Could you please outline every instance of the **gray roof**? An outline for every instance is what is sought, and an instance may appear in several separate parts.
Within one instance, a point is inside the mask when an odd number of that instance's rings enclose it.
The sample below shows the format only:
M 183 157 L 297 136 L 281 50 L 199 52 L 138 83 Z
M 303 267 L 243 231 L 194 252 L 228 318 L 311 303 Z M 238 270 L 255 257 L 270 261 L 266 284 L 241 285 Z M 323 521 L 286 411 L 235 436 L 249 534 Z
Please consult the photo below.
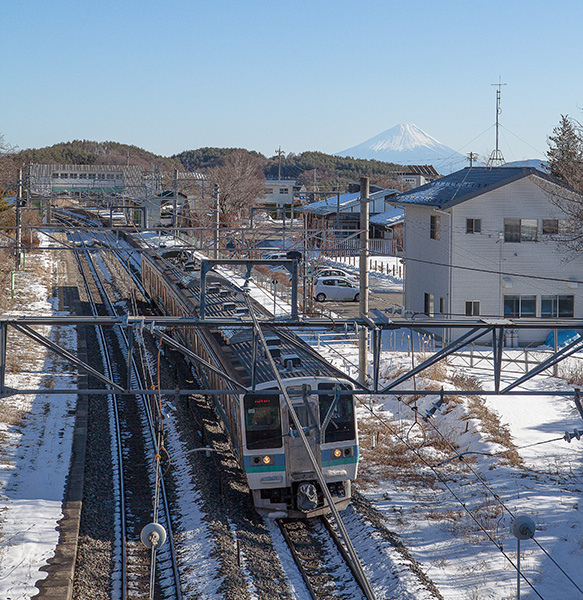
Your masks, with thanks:
M 322 215 L 335 214 L 338 208 L 338 196 L 332 196 L 323 200 L 316 202 L 295 209 L 299 211 Z M 358 205 L 360 201 L 360 192 L 347 193 L 340 194 L 340 212 Z M 378 197 L 391 196 L 398 193 L 397 190 L 387 189 L 382 189 L 369 195 L 369 202 L 374 202 Z
M 468 167 L 437 180 L 396 196 L 390 202 L 401 205 L 412 204 L 446 208 L 457 205 L 470 199 L 521 179 L 533 175 L 550 181 L 554 181 L 549 175 L 535 168 L 507 167 Z
M 370 217 L 370 224 L 372 225 L 383 226 L 387 227 L 392 226 L 404 221 L 404 209 L 397 207 L 391 207 L 384 211 L 384 212 Z

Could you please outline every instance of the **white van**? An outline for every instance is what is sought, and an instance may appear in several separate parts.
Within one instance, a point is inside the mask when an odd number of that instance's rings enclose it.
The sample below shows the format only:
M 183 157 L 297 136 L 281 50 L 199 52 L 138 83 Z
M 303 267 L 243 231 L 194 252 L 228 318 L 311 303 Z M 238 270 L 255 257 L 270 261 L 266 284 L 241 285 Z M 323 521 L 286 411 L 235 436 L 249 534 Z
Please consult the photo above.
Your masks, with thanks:
M 316 282 L 314 293 L 316 300 L 320 302 L 327 300 L 338 300 L 359 301 L 360 296 L 359 291 L 359 285 L 344 277 L 331 276 L 319 278 Z

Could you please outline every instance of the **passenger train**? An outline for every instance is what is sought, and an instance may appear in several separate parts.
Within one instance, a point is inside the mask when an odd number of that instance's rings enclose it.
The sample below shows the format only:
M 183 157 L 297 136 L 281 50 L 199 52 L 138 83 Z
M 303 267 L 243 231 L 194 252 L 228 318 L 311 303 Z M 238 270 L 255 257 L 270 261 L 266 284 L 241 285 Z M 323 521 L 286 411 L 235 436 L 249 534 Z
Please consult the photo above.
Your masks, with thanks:
M 210 390 L 233 390 L 232 394 L 215 394 L 212 398 L 216 412 L 224 423 L 241 467 L 245 472 L 256 510 L 264 516 L 307 518 L 326 513 L 329 509 L 305 446 L 297 430 L 268 358 L 268 353 L 276 362 L 278 372 L 335 504 L 340 511 L 347 507 L 351 497 L 351 481 L 356 478 L 358 462 L 358 436 L 352 383 L 339 371 L 324 361 L 293 332 L 261 326 L 267 350 L 254 333 L 243 291 L 212 271 L 207 278 L 204 313 L 211 317 L 225 316 L 240 321 L 241 325 L 181 328 L 181 341 L 193 352 L 237 381 L 247 392 L 235 391 L 235 385 L 211 370 L 195 366 L 204 386 Z M 193 259 L 184 251 L 174 249 L 158 253 L 142 252 L 142 280 L 146 291 L 164 314 L 179 316 L 198 316 L 200 297 L 200 274 Z

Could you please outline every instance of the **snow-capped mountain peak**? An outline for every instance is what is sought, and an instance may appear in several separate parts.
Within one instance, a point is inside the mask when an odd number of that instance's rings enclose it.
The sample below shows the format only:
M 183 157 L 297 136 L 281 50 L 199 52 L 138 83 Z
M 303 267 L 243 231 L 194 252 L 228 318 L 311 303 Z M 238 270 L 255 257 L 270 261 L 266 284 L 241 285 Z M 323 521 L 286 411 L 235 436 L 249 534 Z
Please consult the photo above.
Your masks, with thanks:
M 440 172 L 450 172 L 452 165 L 465 162 L 465 157 L 454 150 L 446 146 L 414 124 L 403 123 L 383 132 L 374 137 L 346 150 L 337 153 L 338 156 L 348 156 L 359 158 L 377 160 L 405 165 L 410 164 L 432 164 Z

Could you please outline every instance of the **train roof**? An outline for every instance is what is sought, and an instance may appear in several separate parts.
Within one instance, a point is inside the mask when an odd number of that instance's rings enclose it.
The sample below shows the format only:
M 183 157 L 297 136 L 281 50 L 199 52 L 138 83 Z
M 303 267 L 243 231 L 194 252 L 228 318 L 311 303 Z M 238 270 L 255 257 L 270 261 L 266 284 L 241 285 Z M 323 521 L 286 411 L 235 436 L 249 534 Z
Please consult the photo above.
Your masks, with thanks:
M 269 315 L 265 308 L 254 300 L 238 287 L 219 274 L 210 272 L 207 278 L 205 305 L 206 314 L 210 317 L 228 316 L 232 319 L 240 318 L 241 326 L 215 326 L 209 331 L 216 336 L 224 354 L 232 364 L 235 377 L 246 387 L 250 387 L 253 369 L 255 364 L 255 384 L 259 385 L 276 379 L 273 369 L 262 348 L 262 344 L 258 341 L 255 356 L 253 350 L 253 322 L 245 309 L 251 307 L 263 315 Z M 260 324 L 263 335 L 277 366 L 281 378 L 321 376 L 346 380 L 345 374 L 320 357 L 310 346 L 291 330 L 287 328 L 279 332 L 269 326 Z M 184 255 L 166 252 L 163 256 L 153 253 L 142 253 L 142 260 L 149 259 L 165 279 L 179 292 L 183 305 L 192 316 L 197 316 L 200 302 L 200 273 L 185 272 L 182 268 L 184 261 Z

